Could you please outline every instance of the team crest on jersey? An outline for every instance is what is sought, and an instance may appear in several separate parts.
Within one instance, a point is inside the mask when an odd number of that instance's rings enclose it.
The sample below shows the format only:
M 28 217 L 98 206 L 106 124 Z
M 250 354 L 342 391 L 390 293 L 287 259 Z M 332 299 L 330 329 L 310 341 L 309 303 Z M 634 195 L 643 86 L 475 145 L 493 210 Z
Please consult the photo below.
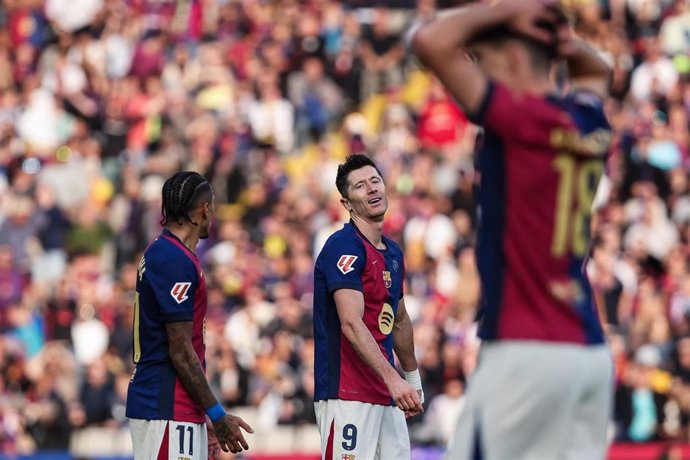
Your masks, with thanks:
M 379 329 L 383 334 L 388 335 L 391 333 L 393 328 L 395 315 L 392 308 L 390 304 L 384 303 L 378 318 Z
M 353 266 L 355 261 L 357 260 L 358 256 L 350 255 L 344 255 L 339 258 L 337 263 L 337 267 L 344 275 L 354 270 Z
M 188 299 L 188 291 L 191 285 L 191 282 L 177 282 L 173 287 L 170 292 L 171 295 L 175 301 L 179 304 Z
M 386 288 L 391 288 L 392 284 L 392 279 L 390 271 L 383 270 L 383 277 L 384 283 Z

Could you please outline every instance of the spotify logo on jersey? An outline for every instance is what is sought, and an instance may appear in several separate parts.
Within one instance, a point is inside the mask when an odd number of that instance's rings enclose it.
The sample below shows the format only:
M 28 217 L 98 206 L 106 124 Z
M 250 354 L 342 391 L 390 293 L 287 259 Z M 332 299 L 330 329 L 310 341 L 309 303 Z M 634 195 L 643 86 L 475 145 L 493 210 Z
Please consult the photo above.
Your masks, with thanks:
M 378 317 L 378 322 L 380 331 L 385 335 L 389 335 L 392 331 L 393 326 L 394 322 L 394 313 L 391 306 L 385 302 Z

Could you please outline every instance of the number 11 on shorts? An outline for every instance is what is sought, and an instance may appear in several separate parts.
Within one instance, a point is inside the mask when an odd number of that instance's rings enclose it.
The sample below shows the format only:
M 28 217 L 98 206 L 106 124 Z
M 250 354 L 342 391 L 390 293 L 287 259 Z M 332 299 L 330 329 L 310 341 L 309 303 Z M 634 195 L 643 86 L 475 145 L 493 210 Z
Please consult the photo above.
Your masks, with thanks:
M 170 421 L 169 426 L 168 438 L 169 442 L 168 447 L 168 455 L 167 460 L 200 460 L 206 458 L 208 446 L 207 448 L 205 426 L 202 424 L 198 424 L 182 422 Z
M 194 452 L 194 428 L 191 426 L 187 426 L 186 430 L 188 433 L 188 455 L 185 451 L 185 425 L 179 425 L 175 428 L 179 433 L 179 454 L 184 455 L 186 454 L 193 458 Z

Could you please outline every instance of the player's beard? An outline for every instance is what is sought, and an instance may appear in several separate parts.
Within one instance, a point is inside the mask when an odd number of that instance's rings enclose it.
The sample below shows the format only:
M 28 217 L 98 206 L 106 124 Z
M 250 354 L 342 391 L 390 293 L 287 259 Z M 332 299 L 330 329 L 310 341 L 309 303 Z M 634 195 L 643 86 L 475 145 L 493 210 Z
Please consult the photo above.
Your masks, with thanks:
M 205 239 L 209 238 L 210 234 L 210 223 L 201 228 L 200 230 L 199 239 Z

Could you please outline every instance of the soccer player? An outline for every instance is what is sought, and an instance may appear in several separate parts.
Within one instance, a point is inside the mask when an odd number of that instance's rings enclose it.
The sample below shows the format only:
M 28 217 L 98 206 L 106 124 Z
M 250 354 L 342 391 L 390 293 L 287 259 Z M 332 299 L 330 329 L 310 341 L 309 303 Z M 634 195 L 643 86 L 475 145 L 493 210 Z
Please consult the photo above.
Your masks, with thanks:
M 406 418 L 423 412 L 423 393 L 414 350 L 412 326 L 403 299 L 404 260 L 400 247 L 382 234 L 383 220 L 388 205 L 383 178 L 373 161 L 364 155 L 351 155 L 337 169 L 336 186 L 341 195 L 341 203 L 350 214 L 351 220 L 327 240 L 315 263 L 314 319 L 315 349 L 315 408 L 322 441 L 322 460 L 410 459 L 410 447 Z M 405 373 L 405 379 L 401 378 L 394 366 L 394 350 Z
M 479 154 L 481 219 L 477 255 L 483 286 L 479 335 L 483 341 L 477 369 L 469 381 L 466 404 L 447 454 L 447 459 L 603 459 L 606 451 L 606 430 L 612 403 L 612 359 L 605 340 L 582 264 L 589 251 L 591 210 L 596 187 L 603 171 L 611 135 L 602 105 L 607 93 L 609 69 L 594 50 L 581 41 L 567 37 L 564 16 L 553 0 L 502 0 L 476 3 L 450 12 L 420 27 L 412 37 L 412 47 L 422 63 L 435 73 L 474 122 L 484 128 L 484 140 Z M 552 77 L 555 57 L 565 57 L 569 74 L 569 92 L 560 91 Z
M 135 460 L 179 459 L 200 460 L 219 455 L 219 448 L 235 453 L 249 448 L 239 427 L 251 433 L 252 429 L 240 418 L 226 413 L 211 391 L 205 376 L 205 316 L 207 308 L 205 281 L 195 250 L 199 240 L 207 238 L 214 210 L 214 195 L 209 182 L 197 172 L 180 172 L 168 179 L 162 189 L 163 231 L 149 246 L 139 264 L 137 276 L 134 319 L 134 360 L 136 367 L 128 389 L 126 415 L 129 419 Z

